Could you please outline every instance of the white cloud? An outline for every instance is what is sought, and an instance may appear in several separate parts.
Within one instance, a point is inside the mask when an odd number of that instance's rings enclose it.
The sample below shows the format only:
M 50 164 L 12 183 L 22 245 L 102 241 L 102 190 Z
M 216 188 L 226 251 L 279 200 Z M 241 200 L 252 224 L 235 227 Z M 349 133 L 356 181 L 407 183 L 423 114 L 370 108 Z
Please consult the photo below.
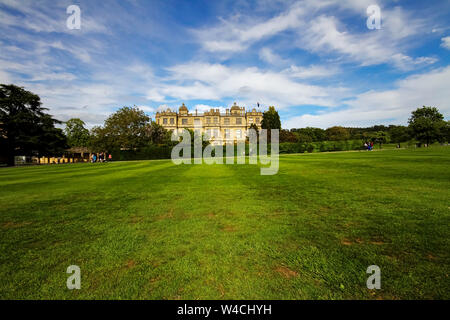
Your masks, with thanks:
M 441 47 L 443 47 L 450 50 L 450 36 L 446 36 L 441 39 Z
M 275 53 L 269 48 L 265 47 L 266 48 L 262 48 L 259 53 L 259 58 L 264 61 L 270 64 L 275 65 L 283 65 L 288 63 L 288 60 L 282 58 L 282 57 Z
M 156 109 L 154 107 L 143 105 L 137 105 L 139 106 L 135 106 L 139 109 L 143 111 L 148 113 L 152 113 L 156 112 Z
M 444 115 L 448 117 L 450 113 L 450 91 L 448 85 L 450 82 L 450 66 L 445 68 L 436 70 L 426 73 L 411 76 L 396 83 L 396 88 L 391 90 L 381 91 L 369 91 L 359 95 L 353 100 L 347 103 L 349 107 L 343 110 L 321 113 L 316 115 L 308 114 L 292 118 L 283 123 L 283 126 L 287 128 L 296 128 L 310 126 L 320 127 L 324 128 L 336 125 L 353 126 L 365 126 L 384 123 L 394 123 L 405 124 L 411 112 L 422 105 L 433 106 L 437 107 Z
M 363 66 L 387 63 L 403 69 L 411 68 L 421 64 L 432 64 L 436 59 L 423 57 L 416 58 L 406 55 L 406 50 L 419 42 L 417 36 L 429 29 L 427 20 L 398 7 L 390 9 L 382 8 L 382 30 L 372 30 L 364 29 L 360 32 L 350 31 L 344 23 L 336 17 L 337 12 L 356 14 L 366 17 L 366 8 L 373 1 L 336 1 L 332 0 L 320 1 L 305 0 L 293 3 L 281 13 L 268 19 L 262 19 L 256 16 L 245 15 L 233 16 L 227 19 L 221 19 L 219 24 L 215 27 L 210 27 L 193 31 L 205 51 L 234 53 L 244 51 L 257 42 L 274 37 L 285 31 L 290 31 L 292 35 L 288 36 L 292 43 L 296 43 L 299 49 L 306 50 L 323 55 L 337 55 L 339 59 L 351 62 L 355 61 Z M 262 48 L 259 54 L 261 59 L 272 64 L 280 64 L 283 60 L 267 48 Z M 365 26 L 365 18 L 360 21 Z M 409 41 L 414 37 L 414 41 Z
M 348 57 L 364 66 L 386 63 L 392 63 L 398 67 L 404 69 L 410 68 L 412 65 L 434 63 L 436 59 L 420 57 L 415 59 L 400 52 L 392 38 L 390 33 L 382 32 L 385 30 L 379 30 L 358 34 L 353 34 L 346 31 L 340 31 L 340 22 L 336 17 L 322 15 L 311 21 L 306 30 L 299 35 L 301 38 L 298 44 L 300 46 L 306 47 L 313 52 L 320 54 L 327 52 L 341 54 L 343 58 Z
M 264 104 L 272 104 L 282 108 L 298 105 L 309 104 L 331 107 L 335 106 L 339 98 L 348 93 L 344 88 L 332 88 L 302 83 L 295 80 L 288 74 L 271 71 L 264 71 L 254 67 L 245 68 L 231 67 L 220 64 L 212 64 L 195 62 L 178 65 L 169 68 L 170 76 L 147 94 L 148 99 L 156 101 L 181 100 L 228 100 L 239 99 L 244 102 L 254 104 L 258 101 Z
M 306 67 L 291 65 L 290 68 L 284 70 L 283 72 L 294 78 L 304 79 L 311 78 L 322 78 L 331 76 L 337 74 L 339 71 L 338 67 L 330 66 L 313 65 Z
M 288 10 L 279 15 L 267 20 L 258 19 L 253 17 L 249 17 L 243 22 L 239 20 L 239 17 L 233 17 L 229 20 L 221 19 L 221 24 L 214 28 L 206 28 L 198 30 L 193 30 L 194 34 L 200 41 L 205 50 L 213 52 L 222 51 L 226 51 L 236 52 L 245 50 L 253 43 L 267 37 L 273 36 L 285 30 L 294 28 L 299 26 L 303 23 L 300 18 L 305 14 L 305 8 L 297 4 L 293 6 Z

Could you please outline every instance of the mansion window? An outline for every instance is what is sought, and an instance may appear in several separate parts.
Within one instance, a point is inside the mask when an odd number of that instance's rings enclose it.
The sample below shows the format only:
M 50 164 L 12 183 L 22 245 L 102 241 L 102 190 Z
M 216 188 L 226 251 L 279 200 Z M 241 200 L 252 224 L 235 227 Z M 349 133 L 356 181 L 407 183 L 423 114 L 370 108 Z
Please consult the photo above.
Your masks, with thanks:
M 219 137 L 219 130 L 218 129 L 214 129 L 213 131 L 213 135 L 211 136 L 215 137 Z
M 207 117 L 206 119 L 206 123 L 209 124 L 211 123 L 211 118 Z
M 242 119 L 240 118 L 236 118 L 236 123 L 237 125 L 241 125 L 242 123 Z
M 231 124 L 230 123 L 230 118 L 225 118 L 224 120 L 224 124 L 227 125 Z
M 214 118 L 214 123 L 218 123 L 219 122 L 219 118 L 217 117 Z
M 187 125 L 188 123 L 188 119 L 184 118 L 183 120 L 182 118 L 182 125 Z
M 230 129 L 226 129 L 224 130 L 225 138 L 228 139 L 231 137 L 230 133 Z
M 249 118 L 249 123 L 252 124 L 253 122 L 253 118 Z
M 238 139 L 242 138 L 242 131 L 239 129 L 237 129 L 236 132 L 236 138 L 238 138 Z
M 255 119 L 257 124 L 259 124 L 260 120 L 258 117 Z
M 199 118 L 195 118 L 194 121 L 194 125 L 197 126 L 201 126 L 201 122 Z
M 170 124 L 173 125 L 174 123 L 174 118 L 170 118 Z
M 167 118 L 163 118 L 163 124 L 167 125 L 168 121 L 168 119 Z

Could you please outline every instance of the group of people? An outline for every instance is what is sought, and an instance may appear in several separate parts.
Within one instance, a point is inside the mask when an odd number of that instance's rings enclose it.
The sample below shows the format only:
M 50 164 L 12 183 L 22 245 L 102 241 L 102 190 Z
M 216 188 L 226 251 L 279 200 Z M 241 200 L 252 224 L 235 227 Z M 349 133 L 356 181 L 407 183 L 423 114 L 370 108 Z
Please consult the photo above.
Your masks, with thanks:
M 364 144 L 364 148 L 365 147 L 367 151 L 369 151 L 373 150 L 373 146 L 374 146 L 373 142 L 365 142 Z
M 91 158 L 91 162 L 94 163 L 98 161 L 99 162 L 113 161 L 112 160 L 112 156 L 110 153 L 107 157 L 106 155 L 107 154 L 102 152 L 98 154 L 98 156 L 97 158 L 97 154 L 92 154 Z

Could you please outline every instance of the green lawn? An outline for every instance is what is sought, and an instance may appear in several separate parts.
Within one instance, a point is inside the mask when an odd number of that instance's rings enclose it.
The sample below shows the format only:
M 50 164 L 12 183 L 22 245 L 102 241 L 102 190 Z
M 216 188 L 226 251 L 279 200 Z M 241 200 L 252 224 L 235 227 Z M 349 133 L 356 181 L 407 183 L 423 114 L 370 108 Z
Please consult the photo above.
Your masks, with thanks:
M 97 164 L 72 164 L 0 169 L 0 298 L 5 299 L 92 299 L 412 299 L 450 298 L 450 147 L 362 152 L 325 153 L 281 156 L 279 174 L 272 176 L 261 176 L 258 167 L 253 165 L 173 165 L 171 161 L 145 161 Z M 367 267 L 374 264 L 381 267 L 381 290 L 366 289 Z M 81 268 L 81 290 L 68 290 L 66 268 L 73 263 Z

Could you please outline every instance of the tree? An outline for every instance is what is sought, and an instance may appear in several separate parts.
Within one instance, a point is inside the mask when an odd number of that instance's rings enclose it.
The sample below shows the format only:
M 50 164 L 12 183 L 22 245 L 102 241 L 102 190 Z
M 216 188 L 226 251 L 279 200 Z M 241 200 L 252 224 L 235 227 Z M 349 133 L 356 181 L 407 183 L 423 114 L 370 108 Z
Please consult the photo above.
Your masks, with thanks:
M 389 135 L 384 131 L 379 131 L 372 135 L 372 140 L 380 145 L 380 149 L 382 148 L 382 144 L 384 143 L 388 143 L 390 140 Z
M 32 155 L 45 156 L 54 155 L 63 153 L 67 147 L 66 138 L 62 130 L 54 126 L 61 123 L 45 112 L 46 108 L 42 107 L 41 101 L 39 96 L 20 87 L 13 85 L 8 85 L 0 84 L 0 134 L 2 137 L 2 146 L 1 151 L 7 159 L 7 163 L 10 167 L 14 165 L 14 159 L 15 155 L 34 156 Z
M 262 129 L 281 129 L 281 123 L 279 115 L 274 106 L 270 106 L 268 111 L 263 112 L 263 116 L 261 124 Z
M 425 143 L 428 145 L 436 141 L 440 141 L 444 140 L 446 124 L 443 115 L 439 112 L 437 108 L 433 107 L 428 107 L 424 106 L 421 108 L 419 108 L 412 112 L 412 114 L 408 122 L 412 132 L 415 138 L 421 143 Z
M 149 138 L 151 143 L 156 144 L 171 144 L 171 133 L 162 126 L 156 123 L 157 122 L 152 122 L 148 129 L 148 130 L 147 134 Z
M 297 133 L 299 137 L 299 141 L 304 142 L 315 142 L 322 141 L 326 140 L 326 133 L 324 129 L 311 127 L 307 127 L 305 128 L 295 129 L 291 129 L 291 131 Z
M 392 142 L 398 143 L 403 142 L 410 140 L 411 140 L 411 133 L 409 128 L 405 126 L 401 126 L 391 125 L 390 124 L 388 132 Z
M 128 149 L 133 150 L 146 144 L 148 140 L 149 124 L 150 118 L 141 110 L 135 107 L 123 107 L 107 118 L 103 130 L 100 136 L 107 137 L 108 146 L 107 150 L 112 149 Z
M 327 140 L 332 141 L 338 141 L 347 140 L 350 138 L 350 134 L 348 130 L 348 129 L 345 128 L 340 126 L 336 126 L 326 129 L 326 132 Z
M 282 129 L 280 132 L 279 136 L 280 142 L 291 142 L 293 143 L 298 142 L 298 137 L 295 133 L 288 130 Z
M 89 142 L 89 130 L 85 128 L 85 123 L 81 119 L 77 118 L 72 118 L 66 122 L 65 133 L 67 137 L 68 145 L 71 147 L 86 147 Z
M 447 121 L 447 122 L 444 128 L 444 131 L 445 135 L 444 133 L 445 142 L 450 142 L 450 121 Z
M 267 129 L 267 141 L 271 142 L 271 130 L 269 129 L 281 129 L 281 123 L 279 115 L 274 106 L 269 106 L 269 110 L 264 112 L 261 124 L 262 129 Z
M 108 135 L 105 128 L 104 128 L 100 126 L 96 126 L 92 128 L 90 132 L 90 136 L 88 144 L 89 149 L 93 152 L 112 152 L 110 151 L 114 149 L 114 144 L 113 137 Z

